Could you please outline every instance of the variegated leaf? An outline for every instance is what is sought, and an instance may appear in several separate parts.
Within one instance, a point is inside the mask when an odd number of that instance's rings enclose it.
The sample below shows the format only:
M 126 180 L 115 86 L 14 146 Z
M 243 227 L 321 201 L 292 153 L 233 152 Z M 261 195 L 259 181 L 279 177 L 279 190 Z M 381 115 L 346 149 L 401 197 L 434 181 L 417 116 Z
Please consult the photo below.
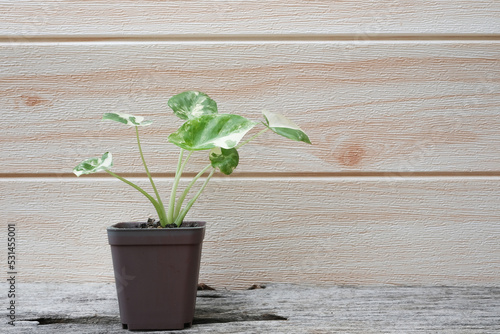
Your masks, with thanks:
M 184 149 L 192 151 L 210 149 L 217 147 L 228 149 L 235 147 L 247 132 L 254 127 L 256 123 L 238 115 L 228 114 L 213 114 L 211 115 L 204 115 L 190 120 L 186 122 L 175 132 L 171 134 L 168 138 L 170 142 Z
M 152 124 L 153 122 L 152 121 L 144 120 L 144 117 L 140 116 L 136 116 L 128 114 L 117 112 L 113 113 L 105 113 L 102 118 L 104 120 L 111 120 L 128 125 L 133 126 L 147 126 Z
M 293 122 L 284 116 L 280 114 L 268 111 L 263 111 L 263 114 L 266 120 L 266 126 L 276 133 L 280 135 L 293 140 L 300 141 L 311 144 L 310 140 L 306 133 L 297 125 Z
M 184 120 L 193 119 L 199 117 L 203 115 L 213 114 L 217 114 L 217 105 L 215 101 L 210 98 L 207 94 L 201 92 L 193 91 L 187 91 L 176 95 L 169 99 L 168 105 L 173 111 L 175 115 Z
M 212 167 L 217 168 L 223 173 L 227 175 L 231 174 L 237 166 L 239 162 L 239 155 L 236 148 L 227 149 L 216 147 L 211 150 L 209 156 L 211 163 Z
M 90 174 L 110 169 L 113 165 L 112 153 L 106 152 L 100 158 L 96 157 L 88 159 L 82 162 L 73 169 L 73 173 L 77 176 L 84 174 Z

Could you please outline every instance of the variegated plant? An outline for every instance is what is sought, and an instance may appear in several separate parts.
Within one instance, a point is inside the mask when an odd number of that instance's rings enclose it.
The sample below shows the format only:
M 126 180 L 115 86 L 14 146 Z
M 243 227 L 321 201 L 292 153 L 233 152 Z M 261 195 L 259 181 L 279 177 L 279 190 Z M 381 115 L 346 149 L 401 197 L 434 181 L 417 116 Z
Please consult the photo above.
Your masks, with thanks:
M 154 192 L 154 197 L 132 182 L 114 173 L 110 169 L 113 165 L 112 155 L 108 151 L 100 157 L 92 158 L 84 161 L 72 170 L 77 176 L 104 171 L 133 187 L 147 197 L 156 209 L 162 227 L 169 225 L 180 226 L 186 215 L 205 188 L 216 169 L 227 175 L 231 174 L 239 162 L 238 149 L 270 129 L 280 135 L 293 140 L 310 143 L 308 136 L 297 125 L 281 115 L 267 111 L 263 112 L 265 128 L 247 140 L 242 142 L 243 136 L 258 123 L 241 116 L 232 114 L 218 114 L 216 102 L 204 93 L 193 91 L 187 91 L 174 96 L 168 101 L 168 105 L 178 117 L 185 121 L 179 129 L 168 137 L 168 141 L 180 147 L 180 152 L 173 185 L 167 208 L 163 203 L 157 188 L 151 176 L 144 157 L 139 136 L 139 127 L 151 125 L 152 121 L 144 120 L 144 117 L 120 113 L 105 113 L 102 119 L 115 121 L 134 127 L 140 156 Z M 211 162 L 195 176 L 179 196 L 177 194 L 180 178 L 193 151 L 209 150 L 208 158 Z M 208 171 L 209 173 L 201 187 L 185 206 L 184 201 L 197 180 Z

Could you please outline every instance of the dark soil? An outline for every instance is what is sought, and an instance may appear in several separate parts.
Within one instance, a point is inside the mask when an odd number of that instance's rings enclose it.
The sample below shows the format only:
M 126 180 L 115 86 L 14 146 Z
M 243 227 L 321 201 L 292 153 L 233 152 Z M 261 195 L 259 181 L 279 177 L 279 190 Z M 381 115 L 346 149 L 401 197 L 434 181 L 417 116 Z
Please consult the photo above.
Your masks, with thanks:
M 164 227 L 162 227 L 159 220 L 156 220 L 152 218 L 149 218 L 147 222 L 145 223 L 140 224 L 140 228 L 177 228 L 179 227 L 175 224 L 168 224 Z M 198 227 L 198 223 L 195 222 L 191 223 L 184 223 L 184 222 L 180 225 L 183 227 Z

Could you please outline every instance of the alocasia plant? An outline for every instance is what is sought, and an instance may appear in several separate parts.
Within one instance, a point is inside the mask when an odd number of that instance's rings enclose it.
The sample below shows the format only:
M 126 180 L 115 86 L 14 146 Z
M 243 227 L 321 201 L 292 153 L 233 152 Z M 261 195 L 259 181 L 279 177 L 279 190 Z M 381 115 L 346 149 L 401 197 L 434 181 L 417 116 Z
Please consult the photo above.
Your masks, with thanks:
M 144 157 L 139 136 L 139 127 L 152 125 L 152 121 L 144 120 L 144 117 L 120 113 L 107 113 L 103 115 L 103 120 L 110 120 L 134 127 L 140 156 L 146 172 L 154 191 L 154 197 L 132 182 L 116 174 L 109 169 L 114 166 L 111 153 L 107 152 L 100 157 L 91 158 L 82 162 L 73 169 L 76 176 L 104 171 L 133 187 L 147 197 L 156 209 L 162 227 L 169 225 L 180 226 L 186 215 L 205 188 L 216 169 L 227 175 L 231 174 L 239 162 L 238 149 L 270 129 L 280 135 L 293 140 L 310 143 L 308 136 L 294 123 L 282 115 L 267 111 L 263 112 L 265 128 L 244 142 L 241 141 L 247 132 L 255 127 L 258 123 L 241 116 L 233 114 L 219 114 L 217 110 L 217 103 L 206 94 L 194 91 L 187 91 L 174 96 L 168 101 L 168 105 L 178 117 L 185 121 L 179 129 L 168 137 L 169 142 L 180 147 L 179 157 L 168 205 L 166 207 L 161 199 L 159 192 L 151 176 Z M 208 156 L 210 163 L 195 176 L 177 198 L 177 194 L 180 179 L 193 151 L 209 150 Z M 184 206 L 184 201 L 197 180 L 209 170 L 209 175 L 194 196 Z

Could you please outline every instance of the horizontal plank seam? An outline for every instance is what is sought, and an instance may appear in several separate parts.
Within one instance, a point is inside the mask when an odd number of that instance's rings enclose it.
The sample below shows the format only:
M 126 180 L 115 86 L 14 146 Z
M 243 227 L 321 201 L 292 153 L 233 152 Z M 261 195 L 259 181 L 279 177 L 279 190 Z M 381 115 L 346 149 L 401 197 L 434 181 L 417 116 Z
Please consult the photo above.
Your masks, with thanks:
M 217 34 L 207 35 L 110 35 L 105 36 L 95 35 L 71 35 L 49 36 L 9 35 L 0 35 L 0 43 L 49 43 L 78 42 L 80 43 L 89 42 L 179 42 L 183 41 L 190 42 L 264 42 L 268 41 L 275 42 L 305 42 L 338 41 L 361 42 L 384 41 L 500 41 L 500 34 L 380 34 L 358 33 L 356 34 L 289 34 L 231 35 Z
M 399 178 L 397 177 L 406 178 L 500 178 L 500 171 L 476 171 L 472 172 L 337 172 L 305 173 L 296 172 L 284 173 L 260 172 L 249 172 L 237 173 L 230 176 L 215 173 L 214 178 L 273 178 L 277 179 L 288 178 Z M 75 175 L 71 173 L 0 173 L 0 180 L 25 179 L 77 179 Z M 86 175 L 78 179 L 115 179 L 111 176 L 102 172 L 102 174 Z M 146 173 L 119 173 L 120 176 L 128 178 L 147 178 Z M 174 178 L 174 173 L 151 173 L 152 178 Z M 182 177 L 189 178 L 194 177 L 197 173 L 184 173 Z

